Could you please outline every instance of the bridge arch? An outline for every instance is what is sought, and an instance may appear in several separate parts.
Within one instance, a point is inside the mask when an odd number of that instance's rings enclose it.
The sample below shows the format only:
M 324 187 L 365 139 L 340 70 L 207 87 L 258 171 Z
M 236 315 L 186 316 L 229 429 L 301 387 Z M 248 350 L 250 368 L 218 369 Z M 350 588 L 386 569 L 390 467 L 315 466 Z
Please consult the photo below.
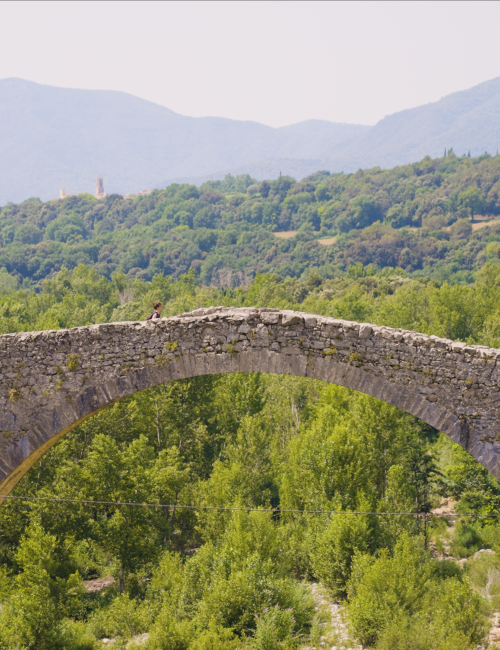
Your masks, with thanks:
M 122 322 L 62 330 L 4 335 L 0 337 L 0 495 L 7 495 L 31 466 L 54 444 L 73 428 L 97 411 L 122 398 L 141 390 L 182 378 L 230 372 L 262 372 L 297 375 L 342 385 L 383 400 L 417 417 L 448 435 L 467 450 L 496 477 L 500 477 L 500 351 L 403 330 L 341 320 L 285 310 L 269 309 L 210 307 L 173 317 L 141 322 Z

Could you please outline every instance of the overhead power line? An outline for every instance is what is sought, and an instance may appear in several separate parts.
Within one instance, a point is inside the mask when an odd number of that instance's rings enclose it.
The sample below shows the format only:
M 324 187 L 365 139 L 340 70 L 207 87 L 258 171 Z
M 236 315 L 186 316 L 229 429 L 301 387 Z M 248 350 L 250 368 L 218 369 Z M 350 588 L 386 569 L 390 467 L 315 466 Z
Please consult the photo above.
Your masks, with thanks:
M 425 517 L 429 516 L 438 517 L 465 517 L 498 518 L 500 514 L 454 513 L 410 512 L 379 512 L 322 510 L 267 508 L 210 506 L 166 504 L 135 502 L 101 501 L 93 500 L 71 499 L 44 497 L 19 496 L 9 495 L 0 495 L 0 499 L 7 499 L 29 501 L 39 501 L 57 503 L 71 503 L 95 506 L 101 505 L 158 508 L 182 509 L 191 510 L 237 511 L 252 512 L 250 511 L 268 512 L 276 514 L 281 513 L 312 514 L 345 515 L 398 516 L 402 516 Z

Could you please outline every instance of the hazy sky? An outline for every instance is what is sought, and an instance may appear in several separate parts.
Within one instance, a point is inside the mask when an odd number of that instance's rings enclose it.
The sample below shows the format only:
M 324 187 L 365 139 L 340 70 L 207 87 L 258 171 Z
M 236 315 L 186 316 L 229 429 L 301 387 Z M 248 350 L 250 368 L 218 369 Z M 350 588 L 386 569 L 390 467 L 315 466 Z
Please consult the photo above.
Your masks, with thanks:
M 182 114 L 194 116 L 211 115 L 281 126 L 312 118 L 343 122 L 373 124 L 386 115 L 437 99 L 500 75 L 498 28 L 500 24 L 500 2 L 309 2 L 0 2 L 0 78 L 18 77 L 50 85 L 79 88 L 120 90 L 148 99 Z

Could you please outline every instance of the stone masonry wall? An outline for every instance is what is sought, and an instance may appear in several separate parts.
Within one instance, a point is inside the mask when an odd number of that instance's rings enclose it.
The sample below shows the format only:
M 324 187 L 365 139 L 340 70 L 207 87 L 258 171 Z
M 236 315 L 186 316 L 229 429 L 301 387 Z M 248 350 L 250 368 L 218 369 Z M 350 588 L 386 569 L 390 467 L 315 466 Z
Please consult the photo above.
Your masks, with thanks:
M 384 400 L 416 416 L 452 437 L 500 479 L 500 351 L 481 346 L 473 346 L 403 330 L 332 319 L 297 312 L 266 309 L 210 307 L 167 319 L 97 325 L 64 330 L 4 335 L 0 337 L 0 494 L 8 494 L 22 476 L 53 444 L 82 420 L 116 400 L 152 386 L 181 378 L 225 372 L 271 372 L 306 376 L 347 386 Z

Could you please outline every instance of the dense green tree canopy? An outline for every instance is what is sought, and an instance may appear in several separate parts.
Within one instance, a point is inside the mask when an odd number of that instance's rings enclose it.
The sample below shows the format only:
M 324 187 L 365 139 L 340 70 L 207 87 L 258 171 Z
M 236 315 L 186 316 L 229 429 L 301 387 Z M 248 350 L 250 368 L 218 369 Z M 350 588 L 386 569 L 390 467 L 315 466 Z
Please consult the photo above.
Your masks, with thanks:
M 314 269 L 330 279 L 357 262 L 381 269 L 390 267 L 455 281 L 472 281 L 474 272 L 483 266 L 486 258 L 499 260 L 496 242 L 500 240 L 500 224 L 472 231 L 469 219 L 500 216 L 500 158 L 486 155 L 476 158 L 450 156 L 387 170 L 376 168 L 351 174 L 319 172 L 299 182 L 287 176 L 257 184 L 247 175 L 208 182 L 199 187 L 175 184 L 150 194 L 124 199 L 116 194 L 99 201 L 86 193 L 44 203 L 32 198 L 18 205 L 7 204 L 0 211 L 0 268 L 5 268 L 3 282 L 35 284 L 64 267 L 71 269 L 81 263 L 92 266 L 108 278 L 121 271 L 129 277 L 150 280 L 157 273 L 178 277 L 193 268 L 204 284 L 230 287 L 248 283 L 257 273 L 274 272 L 284 276 L 302 277 Z M 293 238 L 283 239 L 272 233 L 283 231 L 299 231 Z M 336 236 L 336 241 L 324 246 L 319 240 Z

